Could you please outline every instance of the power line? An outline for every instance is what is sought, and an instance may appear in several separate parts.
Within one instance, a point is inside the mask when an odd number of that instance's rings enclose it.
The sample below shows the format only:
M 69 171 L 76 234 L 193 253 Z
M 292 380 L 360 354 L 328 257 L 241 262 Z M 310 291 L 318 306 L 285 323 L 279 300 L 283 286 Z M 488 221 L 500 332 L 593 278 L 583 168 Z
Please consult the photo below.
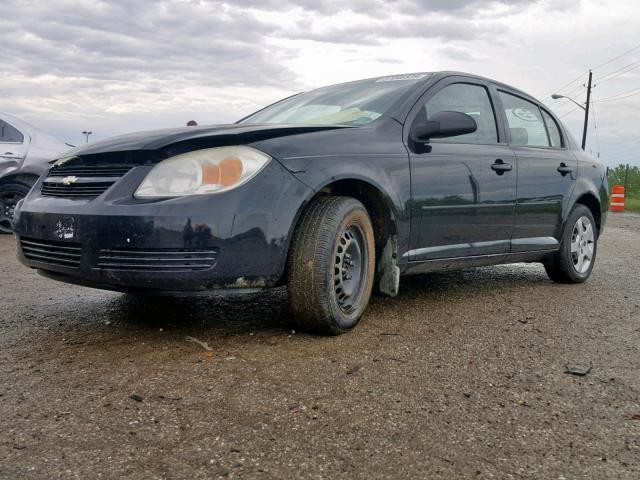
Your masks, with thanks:
M 574 104 L 571 104 L 567 106 L 570 107 L 564 110 L 562 109 L 561 108 L 559 112 L 556 112 L 556 115 L 560 118 L 561 118 L 566 115 L 568 115 L 577 109 L 577 108 L 572 105 Z
M 555 93 L 559 92 L 570 85 L 579 80 L 584 76 L 582 75 L 588 74 L 588 72 L 581 72 L 580 75 L 570 82 L 555 90 L 554 91 Z
M 640 62 L 634 62 L 612 72 L 596 79 L 596 81 L 600 82 L 607 81 L 611 80 L 631 71 L 639 67 L 640 67 Z
M 634 89 L 607 97 L 603 99 L 598 100 L 598 102 L 605 102 L 624 99 L 639 95 L 640 95 L 640 93 L 630 94 L 633 92 L 640 90 L 640 88 L 634 88 Z
M 600 83 L 611 80 L 640 67 L 640 62 L 635 62 L 613 71 L 594 80 L 597 82 Z M 584 85 L 579 85 L 571 90 L 563 94 L 566 98 L 580 89 L 584 87 Z M 623 94 L 623 93 L 620 93 L 604 99 L 598 101 L 608 101 L 608 100 Z M 561 99 L 553 99 L 552 103 L 556 102 Z M 632 90 L 624 93 L 628 93 L 636 90 Z
M 624 56 L 638 49 L 640 49 L 640 44 L 638 44 L 630 49 L 615 57 L 611 59 L 592 68 L 592 70 L 594 70 L 603 66 L 607 65 Z
M 550 109 L 559 117 L 565 114 L 570 112 L 573 107 L 573 104 L 569 104 L 565 106 L 569 107 L 571 108 L 566 109 L 559 106 L 549 106 Z M 557 107 L 559 108 L 554 108 Z
M 561 119 L 567 116 L 580 108 L 582 108 L 577 106 L 573 108 L 573 109 L 559 117 Z
M 566 84 L 562 87 L 554 90 L 548 94 L 543 97 L 545 97 L 549 96 L 553 93 L 559 93 L 565 88 L 571 85 L 575 82 L 579 80 L 584 76 L 582 75 L 588 75 L 588 72 L 584 72 L 580 74 L 580 76 L 570 82 Z M 565 93 L 564 95 L 567 96 L 571 95 L 572 93 L 581 88 L 585 86 L 581 84 L 582 85 L 578 85 L 571 90 Z M 552 98 L 551 103 L 555 103 L 560 99 L 553 99 Z
M 584 85 L 578 85 L 578 86 L 567 92 L 563 94 L 562 93 L 563 97 L 567 97 L 571 96 L 574 92 L 576 92 L 580 89 L 584 88 Z M 553 99 L 552 102 L 553 103 L 557 102 L 563 98 L 559 98 L 557 99 Z
M 608 60 L 593 67 L 592 70 L 598 69 L 615 61 L 636 50 L 640 49 L 640 43 L 626 51 Z M 587 74 L 587 72 L 583 72 L 577 77 L 571 81 L 559 88 L 555 89 L 552 93 L 558 93 L 562 90 L 566 88 L 582 78 L 583 75 Z M 579 86 L 566 94 L 567 95 L 576 90 Z M 611 74 L 616 72 L 610 72 Z
M 565 95 L 570 95 L 584 88 L 586 88 L 586 84 L 584 83 L 579 85 L 578 85 L 571 90 L 566 93 Z

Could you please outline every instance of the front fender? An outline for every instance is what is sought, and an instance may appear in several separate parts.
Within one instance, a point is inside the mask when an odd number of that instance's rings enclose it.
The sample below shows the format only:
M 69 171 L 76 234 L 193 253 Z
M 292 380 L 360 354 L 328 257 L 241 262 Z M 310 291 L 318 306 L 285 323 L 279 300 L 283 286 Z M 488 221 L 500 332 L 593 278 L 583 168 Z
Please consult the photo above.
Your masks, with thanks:
M 395 217 L 399 251 L 407 251 L 410 228 L 410 202 L 411 182 L 409 157 L 405 146 L 401 141 L 402 126 L 394 121 L 388 120 L 378 124 L 373 128 L 359 128 L 309 133 L 293 139 L 273 139 L 251 145 L 267 153 L 277 160 L 298 179 L 313 191 L 313 195 L 305 199 L 301 210 L 312 197 L 330 184 L 343 180 L 355 180 L 366 183 L 378 191 Z
M 313 195 L 305 199 L 302 210 L 313 196 L 335 182 L 343 180 L 356 180 L 369 185 L 378 191 L 395 218 L 399 251 L 405 251 L 408 247 L 408 242 L 410 230 L 410 215 L 409 202 L 410 182 L 408 158 L 405 152 L 405 155 L 387 156 L 383 159 L 374 159 L 361 156 L 350 156 L 330 158 L 285 159 L 284 164 L 295 176 L 313 191 Z

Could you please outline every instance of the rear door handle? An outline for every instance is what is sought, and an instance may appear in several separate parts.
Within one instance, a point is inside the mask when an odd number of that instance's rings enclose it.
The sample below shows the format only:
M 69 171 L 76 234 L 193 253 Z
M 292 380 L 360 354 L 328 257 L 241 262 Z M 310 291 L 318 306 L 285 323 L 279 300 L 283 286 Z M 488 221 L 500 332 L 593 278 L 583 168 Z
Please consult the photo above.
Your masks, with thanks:
M 492 170 L 493 170 L 499 175 L 505 174 L 504 173 L 512 170 L 512 165 L 508 163 L 506 163 L 501 159 L 496 159 L 495 163 L 491 166 Z
M 5 152 L 4 154 L 0 154 L 0 157 L 5 158 L 16 159 L 20 158 L 20 157 L 12 152 Z
M 571 173 L 573 170 L 570 166 L 569 168 L 563 161 L 557 169 L 557 171 L 561 173 L 564 177 L 567 174 Z

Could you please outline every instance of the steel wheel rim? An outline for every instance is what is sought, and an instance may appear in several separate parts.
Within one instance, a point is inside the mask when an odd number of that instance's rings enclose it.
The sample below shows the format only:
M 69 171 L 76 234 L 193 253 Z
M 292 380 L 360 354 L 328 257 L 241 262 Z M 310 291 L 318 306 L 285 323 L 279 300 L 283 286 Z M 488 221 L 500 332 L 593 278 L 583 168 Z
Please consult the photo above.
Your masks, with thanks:
M 355 310 L 363 293 L 365 280 L 367 276 L 368 264 L 368 255 L 364 233 L 360 226 L 355 223 L 345 228 L 339 237 L 336 248 L 334 264 L 334 293 L 338 306 L 344 313 L 349 314 Z
M 8 191 L 0 195 L 0 233 L 13 233 L 13 224 L 12 222 L 16 206 L 19 200 L 23 198 L 22 194 L 17 192 L 12 192 Z
M 573 229 L 571 239 L 570 249 L 573 266 L 576 272 L 580 274 L 586 273 L 592 265 L 595 246 L 595 237 L 592 222 L 586 216 L 582 216 L 577 221 Z

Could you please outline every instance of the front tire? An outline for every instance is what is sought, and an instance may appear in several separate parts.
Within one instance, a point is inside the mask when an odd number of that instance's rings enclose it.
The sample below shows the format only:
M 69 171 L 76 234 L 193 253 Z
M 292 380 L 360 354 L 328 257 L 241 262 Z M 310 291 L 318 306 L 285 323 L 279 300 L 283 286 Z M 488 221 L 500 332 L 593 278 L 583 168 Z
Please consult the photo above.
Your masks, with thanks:
M 365 207 L 356 198 L 336 197 L 319 197 L 304 213 L 295 230 L 288 261 L 288 285 L 289 303 L 297 323 L 302 329 L 316 333 L 336 335 L 351 329 L 358 323 L 369 301 L 373 283 L 375 263 L 375 246 L 373 228 Z
M 0 234 L 11 234 L 13 231 L 13 225 L 12 221 L 15 208 L 18 202 L 28 194 L 30 187 L 20 183 L 7 183 L 0 185 Z
M 582 283 L 590 277 L 596 259 L 598 234 L 595 220 L 590 210 L 584 205 L 576 204 L 572 210 L 564 226 L 560 249 L 550 258 L 544 262 L 545 270 L 552 281 L 560 283 Z

